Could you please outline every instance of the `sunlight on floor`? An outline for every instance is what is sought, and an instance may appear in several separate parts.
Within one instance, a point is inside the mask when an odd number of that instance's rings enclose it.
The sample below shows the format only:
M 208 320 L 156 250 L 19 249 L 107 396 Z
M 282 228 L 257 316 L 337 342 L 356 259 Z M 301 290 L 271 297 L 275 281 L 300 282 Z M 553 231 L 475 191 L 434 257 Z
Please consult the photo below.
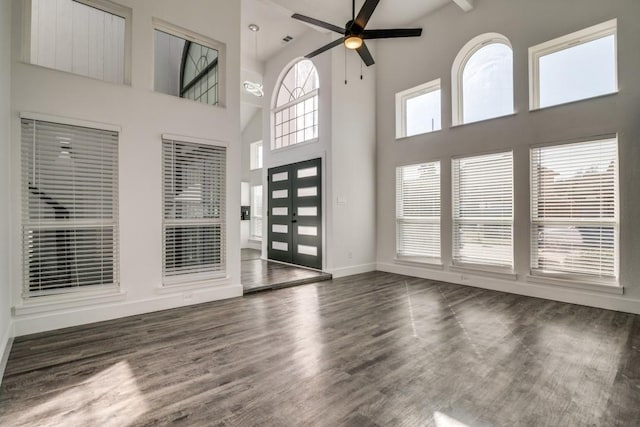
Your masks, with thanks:
M 469 427 L 469 426 L 445 414 L 436 411 L 434 414 L 434 419 L 436 427 Z
M 23 413 L 16 424 L 21 425 L 38 425 L 39 421 L 46 420 L 47 425 L 71 426 L 76 425 L 124 426 L 129 424 L 148 411 L 149 407 L 137 385 L 135 377 L 126 361 L 122 361 L 61 393 Z

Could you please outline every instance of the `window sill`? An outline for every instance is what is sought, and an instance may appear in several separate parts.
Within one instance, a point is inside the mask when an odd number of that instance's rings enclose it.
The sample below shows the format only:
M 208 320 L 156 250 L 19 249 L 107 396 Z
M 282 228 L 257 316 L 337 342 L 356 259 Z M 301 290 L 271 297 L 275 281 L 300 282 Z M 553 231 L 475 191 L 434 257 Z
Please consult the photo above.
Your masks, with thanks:
M 526 281 L 530 283 L 578 289 L 621 295 L 624 294 L 624 288 L 618 284 L 613 282 L 591 282 L 580 281 L 579 279 L 573 280 L 553 277 L 534 275 L 526 275 Z
M 402 142 L 413 139 L 416 139 L 420 137 L 424 137 L 426 135 L 442 133 L 442 128 L 438 129 L 421 133 L 412 135 L 402 136 L 396 136 L 395 140 L 397 141 L 395 142 Z
M 460 123 L 454 124 L 451 125 L 451 129 L 468 126 L 470 125 L 482 123 L 486 122 L 515 116 L 519 113 L 515 112 L 512 112 L 514 113 L 509 113 L 504 115 L 488 118 L 475 121 L 471 122 Z
M 262 239 L 260 238 L 259 238 L 252 237 L 247 240 L 251 243 L 262 243 Z
M 530 112 L 544 111 L 545 110 L 552 109 L 558 107 L 568 106 L 574 104 L 581 103 L 587 101 L 610 97 L 618 94 L 620 90 L 616 90 L 609 93 L 599 95 L 592 97 L 580 99 L 552 105 L 541 107 L 530 106 Z
M 310 145 L 319 142 L 320 138 L 318 137 L 313 139 L 294 144 L 291 144 L 285 147 L 275 148 L 271 148 L 270 152 L 275 153 L 277 153 L 286 151 L 292 149 L 298 148 L 304 146 Z
M 498 279 L 517 281 L 518 275 L 511 270 L 506 268 L 498 268 L 484 267 L 473 265 L 459 265 L 452 265 L 450 268 L 451 271 L 469 274 L 473 274 L 477 275 L 490 277 Z
M 156 288 L 156 292 L 160 294 L 166 294 L 177 293 L 189 290 L 194 290 L 214 287 L 217 285 L 228 282 L 231 276 L 214 276 L 207 278 L 203 278 L 189 277 L 178 279 L 171 281 L 165 281 L 162 286 Z
M 406 257 L 394 257 L 394 263 L 404 265 L 418 267 L 428 268 L 432 269 L 443 270 L 444 267 L 440 259 L 432 258 Z
M 63 310 L 71 308 L 84 307 L 92 305 L 124 301 L 126 298 L 127 293 L 117 288 L 112 288 L 108 290 L 94 291 L 87 291 L 45 296 L 23 299 L 20 305 L 13 306 L 13 314 L 16 316 L 24 316 L 52 311 Z

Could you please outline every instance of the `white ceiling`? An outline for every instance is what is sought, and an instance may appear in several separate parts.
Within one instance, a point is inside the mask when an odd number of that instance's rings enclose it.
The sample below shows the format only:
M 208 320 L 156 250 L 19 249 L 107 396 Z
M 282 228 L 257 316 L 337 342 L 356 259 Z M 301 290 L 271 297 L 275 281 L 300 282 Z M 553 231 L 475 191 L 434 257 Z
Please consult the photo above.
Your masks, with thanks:
M 306 24 L 301 23 L 291 18 L 292 13 L 298 13 L 328 22 L 341 27 L 351 18 L 352 1 L 347 0 L 242 0 L 242 49 L 245 62 L 264 62 L 285 46 L 282 38 L 287 35 L 296 38 L 313 27 Z M 450 0 L 381 0 L 368 25 L 369 29 L 401 27 L 409 25 L 425 15 L 452 1 Z M 255 34 L 248 29 L 250 23 L 259 24 L 257 58 L 256 53 Z M 356 14 L 364 2 L 364 0 L 356 0 Z

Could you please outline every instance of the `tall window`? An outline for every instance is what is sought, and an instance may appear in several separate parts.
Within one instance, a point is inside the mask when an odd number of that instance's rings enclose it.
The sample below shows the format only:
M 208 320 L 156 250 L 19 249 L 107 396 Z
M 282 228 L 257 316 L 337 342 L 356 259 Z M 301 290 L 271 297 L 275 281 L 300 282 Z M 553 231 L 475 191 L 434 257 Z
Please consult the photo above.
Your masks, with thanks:
M 617 60 L 616 45 L 617 19 L 603 23 L 533 47 L 529 48 L 530 76 L 530 109 L 542 108 L 617 92 Z
M 396 137 L 400 138 L 441 130 L 441 98 L 440 79 L 432 81 L 396 94 Z
M 163 140 L 163 197 L 164 210 L 163 233 L 163 272 L 165 284 L 194 279 L 222 276 L 225 272 L 225 220 L 226 148 L 212 145 L 183 142 L 165 136 Z
M 476 37 L 472 40 L 461 50 L 456 58 L 452 71 L 453 107 L 453 125 L 464 124 L 512 114 L 514 110 L 513 65 L 513 53 L 509 40 L 500 34 L 490 33 Z
M 252 195 L 251 218 L 251 235 L 252 239 L 257 240 L 262 240 L 262 230 L 263 224 L 262 220 L 263 202 L 263 189 L 262 185 L 252 186 Z
M 618 182 L 617 139 L 612 139 L 535 148 L 531 149 L 531 210 L 532 236 L 531 265 L 533 274 L 545 274 L 579 278 L 590 278 L 615 280 L 617 275 L 618 245 Z
M 453 263 L 476 265 L 513 270 L 513 161 L 511 152 L 501 153 L 453 159 Z
M 439 262 L 441 257 L 440 236 L 440 161 L 400 167 L 396 168 L 396 221 L 397 243 L 397 258 L 414 259 L 418 261 Z
M 22 211 L 24 296 L 29 297 L 84 289 L 118 285 L 118 132 L 114 130 L 103 130 L 74 126 L 29 118 L 26 114 L 21 120 L 22 146 Z
M 299 61 L 292 66 L 282 80 L 278 88 L 274 110 L 274 135 L 271 148 L 276 149 L 312 140 L 318 138 L 318 100 L 319 78 L 315 67 L 310 60 L 305 59 Z
M 252 170 L 261 169 L 263 166 L 263 144 L 261 140 L 250 145 L 250 169 Z
M 115 83 L 127 83 L 128 46 L 130 37 L 129 24 L 132 10 L 107 1 L 94 2 L 90 0 L 81 2 L 72 0 L 31 0 L 31 12 L 30 57 L 31 63 Z

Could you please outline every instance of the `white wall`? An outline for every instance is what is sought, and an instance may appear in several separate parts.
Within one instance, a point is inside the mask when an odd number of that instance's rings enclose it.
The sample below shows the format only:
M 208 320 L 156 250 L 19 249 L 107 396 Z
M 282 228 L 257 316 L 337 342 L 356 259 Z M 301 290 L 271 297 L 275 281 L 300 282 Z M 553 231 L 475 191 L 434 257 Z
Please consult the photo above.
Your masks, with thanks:
M 640 227 L 634 226 L 640 216 L 640 193 L 637 189 L 640 182 L 640 120 L 640 87 L 637 76 L 640 65 L 640 53 L 638 49 L 640 4 L 637 0 L 537 2 L 525 0 L 487 0 L 477 3 L 476 9 L 466 14 L 452 3 L 416 23 L 425 29 L 420 39 L 378 42 L 377 124 L 378 146 L 377 258 L 379 269 L 554 299 L 627 311 L 640 312 L 640 264 L 636 260 L 640 249 Z M 621 296 L 561 287 L 531 284 L 525 280 L 529 267 L 529 180 L 528 151 L 530 145 L 543 142 L 564 141 L 609 133 L 618 133 L 620 150 L 620 280 L 626 293 Z M 451 272 L 451 173 L 450 160 L 452 156 L 481 153 L 501 149 L 513 149 L 515 177 L 515 268 L 518 280 L 501 280 Z M 528 110 L 528 47 L 613 18 L 618 18 L 619 94 L 533 112 Z M 451 66 L 459 50 L 472 38 L 485 32 L 498 32 L 509 38 L 514 48 L 514 75 L 516 115 L 458 127 L 451 128 Z M 442 230 L 444 271 L 395 263 L 395 167 L 419 162 L 442 159 Z M 442 78 L 443 131 L 395 141 L 394 93 L 437 78 Z
M 256 185 L 262 185 L 262 170 L 250 170 L 250 147 L 252 143 L 262 140 L 263 122 L 263 113 L 262 109 L 258 109 L 248 123 L 242 132 L 241 137 L 242 144 L 241 167 L 241 178 L 243 182 L 248 182 L 250 188 Z M 241 247 L 261 250 L 261 246 L 260 242 L 250 240 L 251 234 L 250 221 L 241 221 Z M 266 209 L 263 213 L 263 218 L 266 218 Z M 252 201 L 250 193 L 249 200 Z M 253 205 L 251 208 L 253 213 Z
M 11 25 L 11 0 L 0 0 L 0 383 L 4 369 L 5 358 L 8 356 L 7 345 L 12 335 L 10 308 L 11 304 L 10 275 L 10 254 L 12 253 L 10 243 L 10 218 L 11 212 L 10 195 L 9 173 L 11 165 L 10 146 L 10 79 Z
M 55 303 L 28 304 L 20 299 L 21 273 L 20 256 L 12 260 L 13 305 L 18 308 L 14 321 L 18 335 L 117 317 L 241 295 L 240 274 L 240 227 L 237 207 L 240 203 L 240 160 L 239 87 L 240 63 L 240 3 L 221 0 L 192 0 L 180 2 L 169 0 L 119 0 L 122 4 L 133 9 L 132 83 L 130 87 L 112 84 L 20 62 L 22 1 L 14 0 L 11 113 L 12 135 L 11 176 L 12 234 L 11 239 L 12 253 L 20 255 L 20 138 L 19 113 L 25 111 L 120 125 L 120 270 L 122 295 L 84 301 L 67 301 Z M 183 289 L 162 289 L 161 138 L 163 132 L 227 142 L 227 279 Z M 154 92 L 153 16 L 226 44 L 226 107 L 214 107 Z
M 333 273 L 337 277 L 375 269 L 375 68 L 365 70 L 365 78 L 360 81 L 360 61 L 355 52 L 348 52 L 348 85 L 344 84 L 345 55 L 341 47 L 312 58 L 319 75 L 319 138 L 317 142 L 300 144 L 273 152 L 269 150 L 271 140 L 272 116 L 270 109 L 265 108 L 263 128 L 265 153 L 265 166 L 262 177 L 265 183 L 268 168 L 320 157 L 323 163 L 323 204 L 324 226 L 323 262 L 324 270 Z M 293 43 L 265 64 L 265 98 L 273 105 L 274 92 L 280 79 L 291 64 L 306 54 L 331 41 L 329 35 L 310 31 Z M 263 242 L 263 254 L 266 254 L 266 238 Z M 265 220 L 264 236 L 268 230 Z

